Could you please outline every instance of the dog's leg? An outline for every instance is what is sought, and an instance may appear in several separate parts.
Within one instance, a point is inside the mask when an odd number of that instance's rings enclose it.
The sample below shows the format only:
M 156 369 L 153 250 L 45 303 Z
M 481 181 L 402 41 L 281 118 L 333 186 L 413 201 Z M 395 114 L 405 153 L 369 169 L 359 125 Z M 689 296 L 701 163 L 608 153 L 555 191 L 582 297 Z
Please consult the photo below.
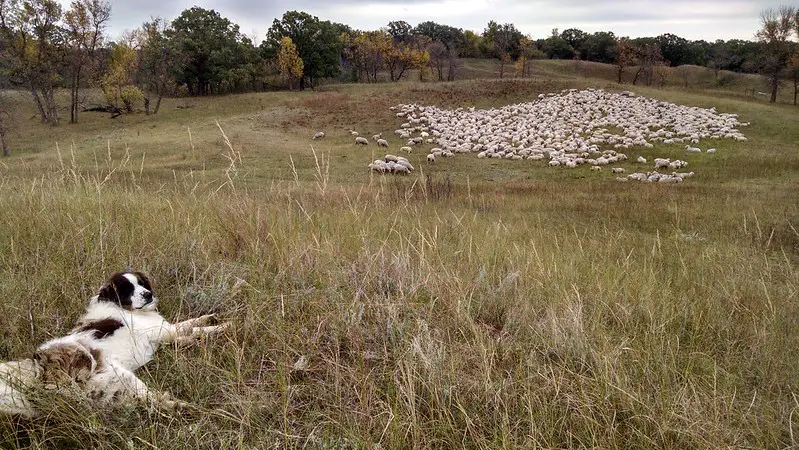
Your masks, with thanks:
M 211 319 L 215 317 L 215 314 L 208 314 L 196 318 L 190 319 L 174 324 L 175 328 L 180 332 L 186 331 L 187 332 L 196 327 L 203 326 L 207 325 Z
M 131 371 L 116 364 L 112 364 L 101 372 L 97 373 L 90 381 L 89 387 L 91 396 L 99 399 L 104 402 L 117 401 L 120 396 L 144 401 L 153 406 L 169 409 L 183 408 L 188 405 L 184 402 L 173 399 L 168 393 L 156 391 L 149 389 L 144 382 Z
M 221 333 L 231 325 L 230 321 L 219 325 L 200 327 L 195 327 L 180 335 L 176 336 L 173 342 L 180 346 L 189 345 L 197 342 L 202 336 L 213 336 Z

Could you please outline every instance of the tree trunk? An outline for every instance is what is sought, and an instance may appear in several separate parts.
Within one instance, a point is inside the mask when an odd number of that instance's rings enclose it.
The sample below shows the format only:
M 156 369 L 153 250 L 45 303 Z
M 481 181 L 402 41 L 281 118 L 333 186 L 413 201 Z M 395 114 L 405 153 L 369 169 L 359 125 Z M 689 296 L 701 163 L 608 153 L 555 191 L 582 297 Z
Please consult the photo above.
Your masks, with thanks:
M 796 106 L 797 104 L 797 91 L 799 88 L 799 82 L 795 77 L 794 82 L 794 90 L 793 105 Z
M 300 85 L 299 89 L 302 91 L 304 91 L 305 87 L 305 78 L 304 76 L 300 78 Z
M 159 110 L 161 102 L 163 97 L 163 93 L 159 91 L 155 107 L 153 111 L 153 114 L 157 114 Z
M 42 123 L 47 123 L 48 119 L 47 114 L 45 110 L 38 92 L 35 88 L 31 82 L 30 86 L 30 90 L 33 97 L 39 113 Z
M 779 81 L 778 73 L 776 70 L 771 79 L 771 90 L 770 103 L 776 103 Z
M 505 64 L 504 59 L 500 59 L 500 79 L 502 79 L 504 75 L 504 70 Z
M 618 67 L 617 65 L 618 84 L 622 84 L 622 81 L 624 66 L 619 65 Z
M 78 111 L 79 89 L 81 67 L 80 66 L 76 68 L 75 73 L 72 78 L 71 95 L 70 119 L 70 123 L 78 123 Z
M 7 157 L 10 155 L 10 151 L 7 142 L 5 138 L 5 131 L 1 131 L 3 132 L 0 132 L 0 141 L 2 144 L 3 157 Z
M 150 98 L 148 93 L 146 96 L 145 94 L 144 101 L 145 113 L 148 117 L 151 114 L 150 109 Z

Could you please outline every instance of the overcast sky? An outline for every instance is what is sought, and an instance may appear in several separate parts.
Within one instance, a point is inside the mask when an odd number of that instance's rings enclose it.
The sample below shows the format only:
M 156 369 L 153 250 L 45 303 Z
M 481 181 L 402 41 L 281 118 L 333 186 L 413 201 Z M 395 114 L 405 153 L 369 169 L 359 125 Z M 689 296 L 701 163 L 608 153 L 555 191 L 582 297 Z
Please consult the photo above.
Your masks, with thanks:
M 135 28 L 152 16 L 159 16 L 171 20 L 185 9 L 195 6 L 215 10 L 240 26 L 241 32 L 255 38 L 258 45 L 272 21 L 288 10 L 305 11 L 322 19 L 344 23 L 356 29 L 374 29 L 384 26 L 391 20 L 404 20 L 413 25 L 429 20 L 481 33 L 489 20 L 514 23 L 519 30 L 536 38 L 547 37 L 553 28 L 563 29 L 575 27 L 587 32 L 610 31 L 622 36 L 638 37 L 672 33 L 688 39 L 752 39 L 759 26 L 759 15 L 762 10 L 795 0 L 638 0 L 564 0 L 548 1 L 526 0 L 212 0 L 109 0 L 113 6 L 109 33 L 112 38 L 117 38 L 123 30 Z M 70 0 L 60 0 L 66 7 Z

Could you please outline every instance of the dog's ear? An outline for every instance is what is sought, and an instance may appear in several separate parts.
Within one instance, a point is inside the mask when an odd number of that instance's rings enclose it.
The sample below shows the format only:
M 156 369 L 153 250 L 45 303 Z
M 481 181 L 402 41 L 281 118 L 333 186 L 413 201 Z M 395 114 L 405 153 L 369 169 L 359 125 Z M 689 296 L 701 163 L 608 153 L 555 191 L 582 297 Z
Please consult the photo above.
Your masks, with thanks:
M 101 288 L 98 293 L 97 300 L 100 301 L 104 301 L 117 304 L 127 309 L 131 309 L 131 301 L 130 297 L 134 290 L 134 287 L 130 281 L 126 278 L 122 272 L 119 272 L 112 275 L 106 283 Z
M 57 383 L 65 378 L 79 383 L 83 383 L 89 380 L 94 372 L 97 365 L 97 359 L 87 349 L 80 345 L 69 343 L 65 343 L 39 349 L 34 355 L 34 359 L 42 369 L 42 381 L 46 383 Z
M 134 275 L 138 278 L 139 282 L 143 287 L 152 292 L 153 291 L 151 283 L 151 281 L 148 276 L 141 272 L 136 271 L 138 272 L 133 272 Z

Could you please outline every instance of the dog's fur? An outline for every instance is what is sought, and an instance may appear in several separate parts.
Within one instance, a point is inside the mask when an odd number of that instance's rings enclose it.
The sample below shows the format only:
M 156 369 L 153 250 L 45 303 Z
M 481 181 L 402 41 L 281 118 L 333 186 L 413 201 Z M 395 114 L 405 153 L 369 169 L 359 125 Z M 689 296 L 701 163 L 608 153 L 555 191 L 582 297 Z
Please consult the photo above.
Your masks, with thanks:
M 139 272 L 115 273 L 100 290 L 99 294 L 92 298 L 85 313 L 72 333 L 83 335 L 93 340 L 93 346 L 102 350 L 105 355 L 126 369 L 134 371 L 151 360 L 160 343 L 189 344 L 206 335 L 216 334 L 224 330 L 229 324 L 206 326 L 213 316 L 208 315 L 170 325 L 157 311 L 158 298 L 154 294 L 150 281 L 145 275 Z
M 76 388 L 102 404 L 135 399 L 145 400 L 154 405 L 173 408 L 184 403 L 170 399 L 167 394 L 151 391 L 133 372 L 151 360 L 160 343 L 190 344 L 201 337 L 223 331 L 229 324 L 205 326 L 213 317 L 209 315 L 171 325 L 157 311 L 158 300 L 147 277 L 139 272 L 115 273 L 91 300 L 83 317 L 69 335 L 49 341 L 39 347 L 33 358 L 0 364 L 0 413 L 32 417 L 36 413 L 25 393 L 33 384 L 60 391 L 67 387 Z

